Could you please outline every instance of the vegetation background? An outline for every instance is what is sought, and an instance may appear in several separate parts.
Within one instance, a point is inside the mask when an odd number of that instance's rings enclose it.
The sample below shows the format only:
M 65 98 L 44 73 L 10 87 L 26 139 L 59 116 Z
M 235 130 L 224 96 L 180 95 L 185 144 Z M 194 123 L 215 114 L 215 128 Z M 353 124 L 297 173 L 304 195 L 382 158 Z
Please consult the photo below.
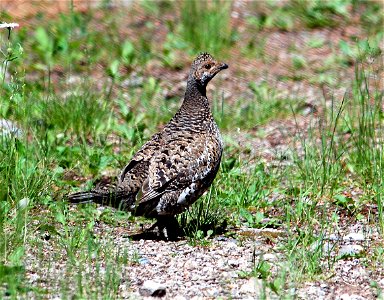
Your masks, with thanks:
M 151 222 L 107 209 L 101 210 L 91 205 L 73 208 L 63 200 L 68 192 L 89 188 L 98 182 L 110 182 L 135 151 L 170 119 L 177 109 L 183 96 L 188 67 L 198 52 L 207 51 L 231 66 L 210 84 L 208 92 L 214 114 L 225 139 L 225 152 L 220 173 L 210 191 L 178 220 L 186 229 L 188 243 L 196 247 L 210 247 L 211 237 L 220 234 L 234 236 L 240 240 L 250 237 L 239 234 L 239 228 L 276 228 L 284 232 L 284 237 L 267 239 L 282 258 L 273 264 L 260 259 L 249 272 L 242 272 L 241 277 L 259 277 L 279 297 L 289 297 L 284 291 L 310 281 L 331 282 L 340 262 L 353 260 L 369 272 L 365 294 L 367 298 L 382 297 L 384 271 L 384 219 L 383 200 L 384 194 L 383 15 L 383 3 L 379 1 L 337 0 L 242 1 L 80 1 L 4 1 L 0 3 L 0 22 L 17 22 L 21 26 L 13 31 L 0 30 L 0 234 L 0 297 L 49 298 L 53 296 L 87 298 L 118 298 L 123 266 L 138 263 L 135 255 L 116 247 L 114 235 L 140 230 L 140 224 Z M 337 238 L 350 233 L 363 234 L 362 244 L 346 250 Z M 51 279 L 49 273 L 56 261 L 61 263 L 67 277 Z M 101 234 L 97 230 L 99 222 L 110 227 Z

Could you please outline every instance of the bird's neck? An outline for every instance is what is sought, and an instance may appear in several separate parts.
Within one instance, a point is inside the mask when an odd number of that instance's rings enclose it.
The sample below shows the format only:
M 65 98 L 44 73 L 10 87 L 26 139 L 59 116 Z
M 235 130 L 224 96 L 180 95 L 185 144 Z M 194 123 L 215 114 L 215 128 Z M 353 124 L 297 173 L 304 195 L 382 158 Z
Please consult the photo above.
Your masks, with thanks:
M 216 126 L 210 109 L 210 105 L 206 95 L 206 88 L 200 86 L 190 75 L 187 82 L 187 86 L 183 102 L 180 108 L 172 119 L 164 129 L 166 132 L 171 131 L 173 136 L 177 131 L 178 133 L 181 126 L 184 130 L 196 132 L 214 131 L 218 130 Z
M 190 75 L 187 82 L 187 86 L 183 102 L 181 108 L 182 109 L 192 113 L 199 111 L 205 111 L 210 112 L 209 102 L 206 96 L 206 87 L 201 85 L 197 83 L 195 79 Z
M 182 104 L 180 108 L 172 119 L 172 121 L 166 126 L 165 131 L 170 130 L 173 132 L 177 132 L 180 127 L 186 128 L 184 130 L 197 131 L 212 131 L 212 126 L 213 117 L 210 108 L 209 102 L 205 94 L 206 90 L 205 87 L 201 87 L 190 75 L 187 82 L 187 86 L 184 99 Z

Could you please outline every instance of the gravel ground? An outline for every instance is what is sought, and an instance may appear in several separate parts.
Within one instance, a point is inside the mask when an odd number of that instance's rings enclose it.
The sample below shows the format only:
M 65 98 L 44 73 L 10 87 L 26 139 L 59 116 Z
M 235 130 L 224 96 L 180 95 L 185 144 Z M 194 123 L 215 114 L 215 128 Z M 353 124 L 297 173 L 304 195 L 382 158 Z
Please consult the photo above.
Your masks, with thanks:
M 270 264 L 272 277 L 276 275 L 284 264 L 284 256 L 280 249 L 281 243 L 286 237 L 286 231 L 278 229 L 260 229 L 244 228 L 236 229 L 232 235 L 215 236 L 203 245 L 192 246 L 185 240 L 173 242 L 146 240 L 132 241 L 128 236 L 129 231 L 123 227 L 114 227 L 101 223 L 95 227 L 95 237 L 106 239 L 106 245 L 111 242 L 115 252 L 125 250 L 130 259 L 121 266 L 120 273 L 121 277 L 117 294 L 118 299 L 150 299 L 149 295 L 161 296 L 165 299 L 279 299 L 287 294 L 300 299 L 378 299 L 379 290 L 384 288 L 383 267 L 370 271 L 358 253 L 368 253 L 372 242 L 381 239 L 376 231 L 360 231 L 364 227 L 355 224 L 345 232 L 327 235 L 323 248 L 332 257 L 345 256 L 336 261 L 330 272 L 324 274 L 324 280 L 305 282 L 295 287 L 289 287 L 280 295 L 275 294 L 268 286 L 267 282 L 251 276 L 251 271 L 261 258 Z M 76 278 L 67 276 L 77 268 L 70 270 L 67 264 L 68 258 L 66 253 L 57 253 L 53 238 L 43 242 L 41 249 L 34 248 L 27 251 L 25 262 L 29 284 L 48 290 L 53 296 L 49 299 L 62 299 L 63 286 L 67 286 L 69 295 L 73 295 L 76 284 Z M 84 278 L 107 273 L 107 266 L 102 264 L 97 271 L 95 265 L 89 265 L 85 271 Z M 377 282 L 378 288 L 371 287 L 373 279 Z M 96 257 L 94 263 L 106 258 Z M 30 298 L 34 299 L 34 294 L 29 294 Z M 271 282 L 271 276 L 266 280 Z

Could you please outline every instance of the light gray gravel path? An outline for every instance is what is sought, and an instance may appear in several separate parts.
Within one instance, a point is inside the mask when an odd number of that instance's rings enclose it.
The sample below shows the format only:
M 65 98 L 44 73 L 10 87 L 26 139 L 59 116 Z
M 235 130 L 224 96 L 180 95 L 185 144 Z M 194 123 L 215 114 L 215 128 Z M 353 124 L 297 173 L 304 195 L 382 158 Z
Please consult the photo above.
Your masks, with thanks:
M 285 231 L 280 229 L 261 229 L 243 228 L 237 229 L 230 235 L 217 236 L 193 246 L 185 240 L 172 242 L 145 240 L 133 241 L 128 238 L 128 228 L 113 226 L 100 223 L 94 227 L 95 238 L 108 249 L 103 255 L 91 257 L 91 263 L 85 266 L 83 280 L 94 286 L 94 290 L 102 290 L 101 285 L 110 270 L 107 261 L 114 261 L 118 254 L 125 252 L 128 259 L 119 265 L 117 270 L 119 281 L 115 299 L 151 299 L 150 295 L 162 296 L 162 299 L 279 299 L 283 296 L 289 299 L 345 299 L 380 299 L 380 289 L 384 289 L 384 277 L 380 277 L 383 271 L 369 269 L 364 263 L 364 257 L 340 257 L 340 251 L 347 245 L 358 245 L 367 253 L 371 241 L 380 239 L 377 232 L 362 232 L 360 227 L 354 225 L 348 231 L 329 234 L 325 239 L 331 243 L 330 258 L 337 258 L 331 270 L 325 274 L 323 280 L 303 282 L 293 286 L 287 285 L 284 291 L 278 295 L 269 288 L 272 281 L 287 265 L 286 257 L 281 248 L 282 241 L 287 238 Z M 27 249 L 25 263 L 29 285 L 48 291 L 51 299 L 63 299 L 63 290 L 67 289 L 66 296 L 71 297 L 79 289 L 76 275 L 84 263 L 77 264 L 75 260 L 68 264 L 69 258 L 63 249 L 58 253 L 55 237 L 42 241 L 40 248 Z M 251 272 L 261 259 L 268 262 L 271 267 L 269 276 L 266 281 L 257 277 L 257 273 Z M 30 293 L 30 299 L 35 299 L 36 294 Z M 100 282 L 94 279 L 98 277 L 103 279 Z M 373 287 L 371 282 L 376 282 L 377 286 Z

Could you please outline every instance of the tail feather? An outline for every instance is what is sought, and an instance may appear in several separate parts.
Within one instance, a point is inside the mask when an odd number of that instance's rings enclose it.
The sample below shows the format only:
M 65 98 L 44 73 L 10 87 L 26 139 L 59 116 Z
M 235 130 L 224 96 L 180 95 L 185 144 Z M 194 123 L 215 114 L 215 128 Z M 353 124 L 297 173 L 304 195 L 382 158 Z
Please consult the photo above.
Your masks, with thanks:
M 94 191 L 83 192 L 79 192 L 68 195 L 68 200 L 72 203 L 76 204 L 91 203 L 95 203 L 99 204 L 113 207 L 117 209 L 129 210 L 128 205 L 131 201 L 134 201 L 134 194 L 128 194 L 123 191 L 117 190 L 92 190 Z
M 71 203 L 78 204 L 87 203 L 91 203 L 93 202 L 102 204 L 103 200 L 109 198 L 109 194 L 104 194 L 92 191 L 88 191 L 90 192 L 79 192 L 68 195 L 68 199 Z

